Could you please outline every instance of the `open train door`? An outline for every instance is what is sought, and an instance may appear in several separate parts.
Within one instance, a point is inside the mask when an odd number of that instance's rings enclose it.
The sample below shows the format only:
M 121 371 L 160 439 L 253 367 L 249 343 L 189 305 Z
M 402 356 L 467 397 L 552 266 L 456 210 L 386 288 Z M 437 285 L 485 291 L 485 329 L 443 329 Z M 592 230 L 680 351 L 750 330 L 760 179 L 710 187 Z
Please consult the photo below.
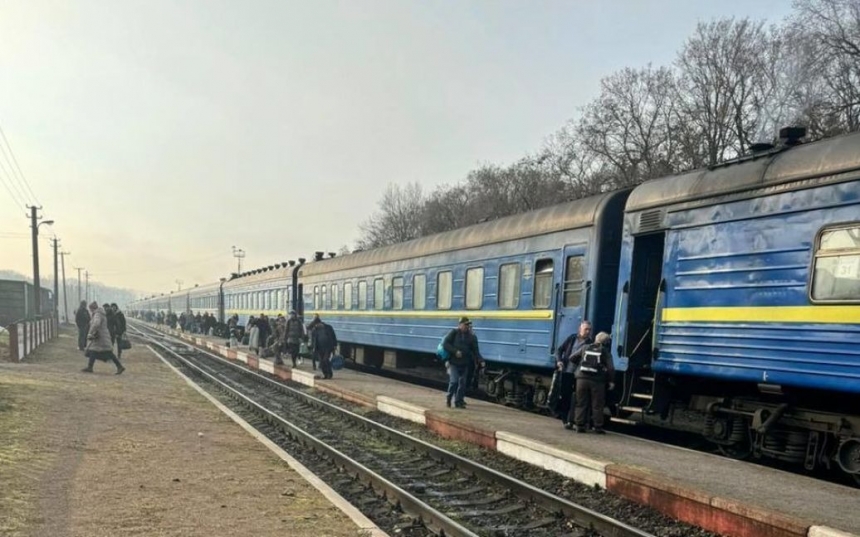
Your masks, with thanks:
M 577 332 L 582 321 L 587 319 L 587 301 L 588 293 L 586 278 L 586 244 L 577 244 L 575 245 L 567 245 L 563 249 L 561 282 L 557 289 L 555 301 L 555 335 L 552 352 L 571 334 Z

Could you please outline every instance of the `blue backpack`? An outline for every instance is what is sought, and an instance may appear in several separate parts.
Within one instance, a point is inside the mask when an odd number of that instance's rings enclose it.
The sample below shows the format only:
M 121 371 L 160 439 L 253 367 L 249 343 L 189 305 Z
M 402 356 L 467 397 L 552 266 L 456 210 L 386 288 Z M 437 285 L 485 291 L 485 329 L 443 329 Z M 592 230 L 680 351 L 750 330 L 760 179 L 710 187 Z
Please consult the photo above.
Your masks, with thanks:
M 450 357 L 450 353 L 444 348 L 444 344 L 445 340 L 448 336 L 448 334 L 446 334 L 439 343 L 437 347 L 436 352 L 437 357 L 443 361 L 447 361 Z

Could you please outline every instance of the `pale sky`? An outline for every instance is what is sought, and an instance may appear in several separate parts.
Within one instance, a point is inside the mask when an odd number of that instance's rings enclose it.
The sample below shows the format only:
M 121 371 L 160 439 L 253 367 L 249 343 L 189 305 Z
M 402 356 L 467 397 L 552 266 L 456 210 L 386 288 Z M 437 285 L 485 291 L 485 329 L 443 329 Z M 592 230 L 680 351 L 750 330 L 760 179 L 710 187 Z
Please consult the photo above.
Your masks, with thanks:
M 86 266 L 98 282 L 150 292 L 167 292 L 181 279 L 185 286 L 212 282 L 236 269 L 230 246 L 246 250 L 245 269 L 351 246 L 388 183 L 420 182 L 428 191 L 441 183 L 456 183 L 481 162 L 507 164 L 534 150 L 597 94 L 600 78 L 620 68 L 671 63 L 698 21 L 729 15 L 777 22 L 791 11 L 789 0 L 522 1 L 326 1 L 0 0 L 0 122 L 23 172 L 70 255 L 67 266 Z M 0 267 L 32 275 L 31 250 L 25 211 L 0 187 Z M 52 274 L 48 244 L 41 241 L 42 275 Z

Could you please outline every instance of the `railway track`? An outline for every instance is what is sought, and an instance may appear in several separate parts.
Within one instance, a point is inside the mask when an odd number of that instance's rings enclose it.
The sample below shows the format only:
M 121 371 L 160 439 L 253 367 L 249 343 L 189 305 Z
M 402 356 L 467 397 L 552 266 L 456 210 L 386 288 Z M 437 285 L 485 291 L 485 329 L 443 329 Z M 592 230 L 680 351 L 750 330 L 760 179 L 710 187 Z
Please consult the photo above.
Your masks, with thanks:
M 414 537 L 425 535 L 466 536 L 590 536 L 645 537 L 651 534 L 542 490 L 520 480 L 356 414 L 163 334 L 141 326 L 132 326 L 136 334 L 170 357 L 182 371 L 313 470 L 384 529 L 392 533 Z

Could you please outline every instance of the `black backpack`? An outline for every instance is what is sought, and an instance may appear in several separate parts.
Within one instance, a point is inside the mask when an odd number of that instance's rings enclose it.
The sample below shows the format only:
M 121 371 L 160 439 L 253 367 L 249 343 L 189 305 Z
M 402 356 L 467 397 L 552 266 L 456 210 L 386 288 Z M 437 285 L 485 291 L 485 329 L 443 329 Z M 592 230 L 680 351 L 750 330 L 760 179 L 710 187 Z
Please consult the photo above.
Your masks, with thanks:
M 582 352 L 579 368 L 581 372 L 590 375 L 600 375 L 605 373 L 605 367 L 601 358 L 602 354 L 602 345 L 598 344 L 590 344 Z

